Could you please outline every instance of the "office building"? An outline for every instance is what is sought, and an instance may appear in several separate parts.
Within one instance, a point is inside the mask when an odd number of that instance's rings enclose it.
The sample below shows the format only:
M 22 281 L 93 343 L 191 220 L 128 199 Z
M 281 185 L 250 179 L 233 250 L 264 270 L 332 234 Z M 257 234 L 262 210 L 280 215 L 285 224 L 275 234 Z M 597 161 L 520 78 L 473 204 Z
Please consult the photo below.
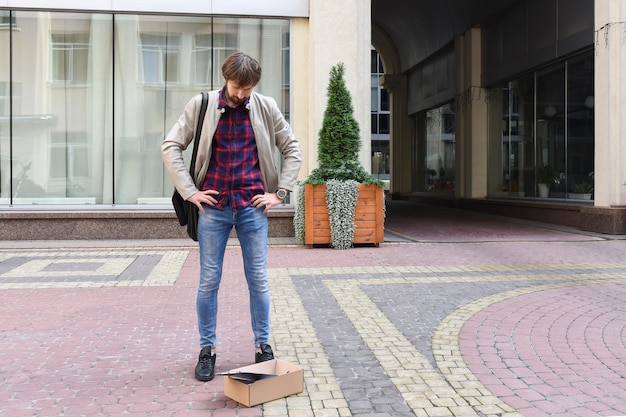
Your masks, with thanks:
M 125 238 L 184 237 L 184 231 L 176 225 L 169 200 L 173 187 L 161 164 L 160 143 L 194 93 L 221 87 L 221 60 L 238 49 L 259 58 L 264 72 L 257 91 L 274 97 L 292 125 L 304 151 L 303 178 L 316 166 L 317 136 L 324 112 L 329 69 L 339 61 L 345 64 L 347 86 L 353 94 L 355 113 L 363 134 L 361 159 L 364 167 L 386 182 L 390 197 L 417 200 L 566 225 L 604 233 L 623 234 L 626 221 L 626 142 L 621 124 L 625 117 L 621 97 L 626 87 L 622 69 L 626 54 L 623 38 L 626 9 L 619 0 L 551 0 L 452 0 L 448 1 L 278 0 L 271 2 L 169 1 L 146 1 L 6 0 L 0 2 L 0 239 Z M 290 203 L 271 214 L 273 235 L 290 234 L 292 207 Z

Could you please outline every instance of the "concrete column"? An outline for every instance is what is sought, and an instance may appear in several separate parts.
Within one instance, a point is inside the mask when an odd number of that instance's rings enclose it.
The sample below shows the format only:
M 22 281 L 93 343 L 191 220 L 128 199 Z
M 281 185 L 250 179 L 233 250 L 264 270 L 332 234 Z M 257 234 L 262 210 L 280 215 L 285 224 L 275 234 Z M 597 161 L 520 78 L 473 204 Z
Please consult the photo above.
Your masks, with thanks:
M 488 141 L 487 92 L 481 83 L 482 61 L 481 33 L 479 28 L 474 28 L 457 38 L 455 47 L 456 63 L 456 115 L 455 119 L 456 131 L 455 143 L 456 163 L 455 196 L 465 198 L 485 198 L 487 194 L 487 175 Z
M 327 91 L 330 69 L 341 61 L 345 67 L 345 79 L 347 88 L 351 92 L 355 118 L 359 124 L 361 135 L 361 164 L 367 171 L 371 171 L 371 99 L 370 95 L 371 33 L 371 0 L 309 0 L 308 55 L 306 62 L 292 62 L 292 72 L 308 71 L 308 115 L 309 119 L 307 148 L 302 149 L 305 154 L 305 165 L 301 171 L 301 175 L 306 176 L 313 168 L 317 167 L 317 150 L 318 136 L 327 102 Z M 291 48 L 300 49 L 302 45 L 294 44 Z M 297 95 L 294 100 L 301 100 Z
M 312 122 L 309 118 L 310 117 L 309 92 L 310 67 L 308 63 L 309 49 L 309 22 L 308 18 L 296 18 L 292 19 L 291 34 L 291 89 L 290 102 L 292 111 L 290 121 L 296 137 L 300 143 L 303 153 L 303 162 L 302 167 L 299 173 L 299 179 L 305 179 L 311 171 L 316 165 L 316 153 L 311 154 L 311 149 L 316 149 L 316 143 L 315 136 L 310 134 Z
M 626 206 L 626 142 L 626 70 L 626 45 L 624 41 L 626 30 L 626 2 L 619 0 L 595 0 L 595 21 L 594 25 L 595 47 L 595 98 L 594 109 L 595 127 L 594 198 L 596 207 Z
M 416 152 L 413 147 L 413 127 L 411 123 L 412 119 L 408 115 L 408 83 L 406 75 L 402 74 L 399 55 L 392 39 L 378 26 L 372 24 L 372 43 L 380 55 L 383 62 L 385 74 L 380 81 L 381 85 L 390 92 L 390 115 L 391 119 L 390 132 L 390 193 L 400 194 L 415 191 L 414 182 L 415 174 L 414 160 Z
M 407 175 L 407 172 L 412 172 L 414 152 L 412 147 L 413 139 L 412 134 L 411 121 L 407 114 L 408 113 L 407 90 L 407 79 L 405 75 L 394 74 L 392 75 L 385 74 L 382 80 L 381 84 L 390 92 L 391 104 L 390 112 L 391 116 L 390 143 L 390 158 L 391 162 L 390 171 L 390 193 L 409 193 L 413 191 L 413 185 L 412 181 L 415 175 Z

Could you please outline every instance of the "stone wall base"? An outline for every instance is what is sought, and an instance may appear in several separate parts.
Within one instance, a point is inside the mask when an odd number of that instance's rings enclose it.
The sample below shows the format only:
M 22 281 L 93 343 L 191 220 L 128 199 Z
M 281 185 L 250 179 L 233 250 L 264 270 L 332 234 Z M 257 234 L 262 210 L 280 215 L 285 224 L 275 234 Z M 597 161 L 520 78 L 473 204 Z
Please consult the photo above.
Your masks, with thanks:
M 99 211 L 42 211 L 36 210 L 10 211 L 0 212 L 0 240 L 76 240 L 133 239 L 181 239 L 188 238 L 185 227 L 180 227 L 173 211 L 169 210 L 137 211 L 112 209 Z M 293 209 L 275 209 L 269 212 L 269 237 L 294 237 L 293 216 Z
M 614 235 L 619 235 L 626 234 L 626 206 L 619 206 L 615 207 L 582 207 L 581 212 L 580 229 L 587 231 L 591 231 Z

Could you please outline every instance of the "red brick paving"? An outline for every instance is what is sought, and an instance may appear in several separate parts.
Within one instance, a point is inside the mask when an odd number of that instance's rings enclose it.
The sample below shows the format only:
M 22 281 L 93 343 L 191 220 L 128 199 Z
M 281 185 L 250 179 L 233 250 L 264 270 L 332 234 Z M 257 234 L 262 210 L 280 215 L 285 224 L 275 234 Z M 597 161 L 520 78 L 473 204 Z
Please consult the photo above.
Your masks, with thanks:
M 0 290 L 0 416 L 173 416 L 261 416 L 261 407 L 245 408 L 224 397 L 221 378 L 208 383 L 197 382 L 193 375 L 198 349 L 194 300 L 197 280 L 197 252 L 192 250 L 175 285 L 160 287 L 134 287 Z M 492 392 L 528 416 L 606 416 L 607 406 L 626 414 L 625 349 L 625 284 L 601 284 L 548 290 L 521 296 L 497 304 L 477 314 L 465 326 L 461 340 L 464 358 L 473 371 Z M 582 259 L 589 263 L 622 261 L 626 243 L 573 232 L 532 226 L 442 210 L 401 203 L 388 208 L 387 229 L 406 235 L 418 244 L 384 244 L 377 248 L 366 247 L 345 251 L 324 248 L 272 247 L 268 256 L 269 268 L 299 267 L 461 265 L 516 265 L 546 263 L 569 265 Z M 217 372 L 253 362 L 247 295 L 238 247 L 227 249 L 220 301 Z
M 261 407 L 246 409 L 223 395 L 223 383 L 220 377 L 206 384 L 195 380 L 193 370 L 199 350 L 194 304 L 197 272 L 197 251 L 192 251 L 174 287 L 138 287 L 2 290 L 0 313 L 0 365 L 3 387 L 0 391 L 1 416 L 114 416 L 118 415 L 191 417 L 196 416 L 261 416 Z M 219 335 L 223 348 L 218 353 L 218 372 L 254 362 L 254 349 L 250 334 L 246 287 L 236 265 L 236 257 L 229 255 L 220 294 Z M 245 302 L 227 302 L 226 296 L 240 299 Z
M 489 390 L 527 417 L 616 416 L 616 411 L 626 416 L 626 284 L 611 283 L 558 288 L 518 296 L 495 304 L 477 313 L 464 325 L 460 338 L 460 347 L 470 369 Z

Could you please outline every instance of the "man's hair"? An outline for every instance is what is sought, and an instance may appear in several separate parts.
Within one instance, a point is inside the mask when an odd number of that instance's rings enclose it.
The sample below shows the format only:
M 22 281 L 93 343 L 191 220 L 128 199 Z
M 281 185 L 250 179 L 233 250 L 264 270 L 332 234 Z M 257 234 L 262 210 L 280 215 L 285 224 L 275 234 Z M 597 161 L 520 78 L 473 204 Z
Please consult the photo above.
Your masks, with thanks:
M 256 86 L 261 77 L 261 66 L 257 60 L 241 52 L 236 52 L 226 58 L 222 66 L 222 72 L 224 79 L 234 81 L 240 87 Z

